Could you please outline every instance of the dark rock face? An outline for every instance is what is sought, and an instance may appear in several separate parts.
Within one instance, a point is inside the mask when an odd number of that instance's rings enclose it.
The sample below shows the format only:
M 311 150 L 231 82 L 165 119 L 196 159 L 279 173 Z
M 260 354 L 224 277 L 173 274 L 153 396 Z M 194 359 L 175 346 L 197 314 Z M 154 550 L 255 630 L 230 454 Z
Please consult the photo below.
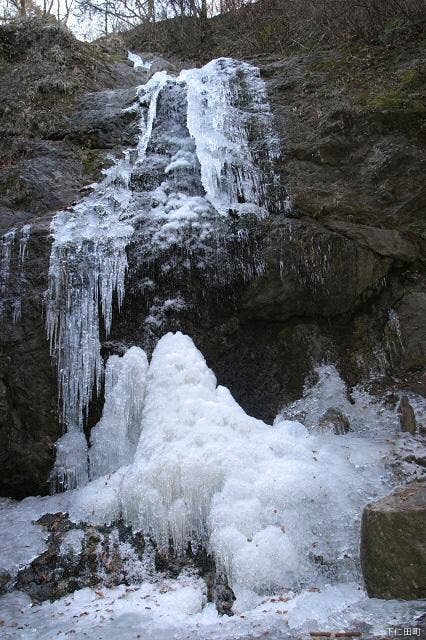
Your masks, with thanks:
M 424 534 L 426 523 L 426 483 L 416 482 L 397 490 L 391 495 L 377 502 L 367 505 L 363 511 L 361 538 L 361 560 L 366 587 L 370 597 L 384 598 L 421 599 L 426 597 L 426 584 L 424 568 L 426 561 L 426 546 L 424 540 Z
M 23 282 L 19 276 L 17 240 L 12 249 L 11 273 L 15 275 L 8 287 L 0 339 L 0 442 L 1 493 L 25 498 L 29 490 L 48 492 L 47 481 L 53 458 L 53 445 L 60 433 L 57 416 L 56 377 L 49 353 L 43 317 L 43 294 L 46 289 L 50 247 L 48 220 L 40 221 L 33 227 L 28 244 Z M 11 318 L 11 306 L 18 298 L 21 303 L 21 319 L 14 324 Z

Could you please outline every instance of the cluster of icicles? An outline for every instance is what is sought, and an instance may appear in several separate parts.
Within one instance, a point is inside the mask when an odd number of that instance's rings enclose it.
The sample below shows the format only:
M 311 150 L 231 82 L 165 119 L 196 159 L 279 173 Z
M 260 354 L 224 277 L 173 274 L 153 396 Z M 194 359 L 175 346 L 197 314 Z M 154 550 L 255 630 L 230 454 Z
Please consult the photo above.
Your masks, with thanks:
M 19 240 L 18 270 L 18 275 L 17 290 L 22 293 L 24 278 L 24 264 L 27 252 L 27 247 L 31 232 L 31 225 L 27 224 L 23 226 L 18 235 L 16 227 L 6 232 L 0 239 L 0 320 L 7 311 L 7 301 L 9 304 L 13 323 L 16 323 L 21 317 L 21 295 L 10 295 L 9 287 L 11 276 L 11 268 L 13 249 L 16 240 Z
M 132 173 L 143 165 L 156 121 L 158 105 L 163 93 L 173 85 L 186 89 L 188 139 L 195 141 L 196 161 L 200 168 L 206 203 L 219 216 L 233 209 L 243 214 L 248 208 L 262 218 L 268 214 L 265 206 L 265 166 L 271 167 L 278 152 L 278 141 L 274 132 L 264 84 L 257 69 L 247 64 L 220 58 L 199 69 L 184 71 L 177 77 L 170 76 L 165 71 L 159 72 L 138 89 L 138 100 L 132 108 L 138 109 L 140 133 L 136 152 L 131 148 L 106 172 L 102 182 L 93 186 L 93 192 L 71 209 L 57 214 L 52 224 L 53 242 L 50 262 L 47 304 L 47 327 L 52 353 L 57 359 L 61 412 L 66 433 L 58 443 L 56 464 L 53 475 L 60 488 L 71 488 L 87 482 L 85 467 L 87 451 L 83 429 L 89 403 L 94 389 L 99 391 L 103 374 L 100 337 L 101 322 L 107 336 L 111 327 L 113 302 L 116 296 L 119 308 L 124 298 L 127 263 L 126 249 L 134 231 L 134 221 L 141 217 L 141 210 L 131 186 Z M 164 230 L 185 223 L 185 218 L 204 215 L 199 198 L 191 198 L 191 211 L 183 213 L 187 197 L 178 193 L 166 211 L 173 209 Z M 188 155 L 186 140 L 182 149 L 171 158 L 165 173 L 187 169 Z M 173 109 L 170 109 L 170 135 L 174 135 Z M 263 149 L 262 154 L 255 142 L 254 128 Z M 149 218 L 149 208 L 142 213 Z

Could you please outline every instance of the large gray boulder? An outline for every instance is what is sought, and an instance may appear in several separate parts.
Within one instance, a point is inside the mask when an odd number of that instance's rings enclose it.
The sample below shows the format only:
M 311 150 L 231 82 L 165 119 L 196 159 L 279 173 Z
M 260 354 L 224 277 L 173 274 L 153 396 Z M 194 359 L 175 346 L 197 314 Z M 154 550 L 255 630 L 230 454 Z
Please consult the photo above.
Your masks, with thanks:
M 392 494 L 374 503 L 369 504 L 365 507 L 362 518 L 361 539 L 361 562 L 368 596 L 389 599 L 397 598 L 406 599 L 421 599 L 426 597 L 426 536 L 426 482 L 417 481 L 409 485 L 398 489 Z

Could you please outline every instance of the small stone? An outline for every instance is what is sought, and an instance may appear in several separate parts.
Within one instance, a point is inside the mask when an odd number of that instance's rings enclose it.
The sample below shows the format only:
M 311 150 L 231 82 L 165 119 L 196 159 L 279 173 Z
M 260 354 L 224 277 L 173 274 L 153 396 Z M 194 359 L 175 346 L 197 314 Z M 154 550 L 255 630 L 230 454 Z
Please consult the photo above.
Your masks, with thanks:
M 343 435 L 347 433 L 351 430 L 350 422 L 347 416 L 342 413 L 339 409 L 333 408 L 329 408 L 322 417 L 319 423 L 320 427 L 325 430 L 330 429 L 337 435 Z
M 400 423 L 402 431 L 410 433 L 415 434 L 417 425 L 414 410 L 410 404 L 407 396 L 402 396 L 398 408 L 398 414 L 400 419 Z
M 12 578 L 10 574 L 6 571 L 2 569 L 0 569 L 0 594 L 6 593 L 8 585 L 11 583 Z

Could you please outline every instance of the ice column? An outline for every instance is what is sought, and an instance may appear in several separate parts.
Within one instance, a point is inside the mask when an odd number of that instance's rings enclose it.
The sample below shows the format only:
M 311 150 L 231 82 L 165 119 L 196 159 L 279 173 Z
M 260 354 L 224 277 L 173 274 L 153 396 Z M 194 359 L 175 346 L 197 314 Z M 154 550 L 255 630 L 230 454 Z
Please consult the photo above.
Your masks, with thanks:
M 268 191 L 276 180 L 273 169 L 273 161 L 279 156 L 279 140 L 274 130 L 272 116 L 267 98 L 265 85 L 260 76 L 259 69 L 246 63 L 220 57 L 201 68 L 182 72 L 181 77 L 188 84 L 188 128 L 196 143 L 197 155 L 201 165 L 202 182 L 208 197 L 218 212 L 253 210 L 254 205 L 259 216 L 266 216 L 270 197 Z
M 0 302 L 0 319 L 5 312 L 5 297 L 7 292 L 7 288 L 10 276 L 10 268 L 13 246 L 16 234 L 16 229 L 14 228 L 8 231 L 1 237 L 0 254 L 0 293 L 1 297 Z
M 148 362 L 145 352 L 137 347 L 131 347 L 122 358 L 116 355 L 111 356 L 108 360 L 105 372 L 105 402 L 102 419 L 91 431 L 91 446 L 89 454 L 91 479 L 114 472 L 119 468 L 132 462 L 139 438 L 141 429 L 141 422 L 148 366 Z

